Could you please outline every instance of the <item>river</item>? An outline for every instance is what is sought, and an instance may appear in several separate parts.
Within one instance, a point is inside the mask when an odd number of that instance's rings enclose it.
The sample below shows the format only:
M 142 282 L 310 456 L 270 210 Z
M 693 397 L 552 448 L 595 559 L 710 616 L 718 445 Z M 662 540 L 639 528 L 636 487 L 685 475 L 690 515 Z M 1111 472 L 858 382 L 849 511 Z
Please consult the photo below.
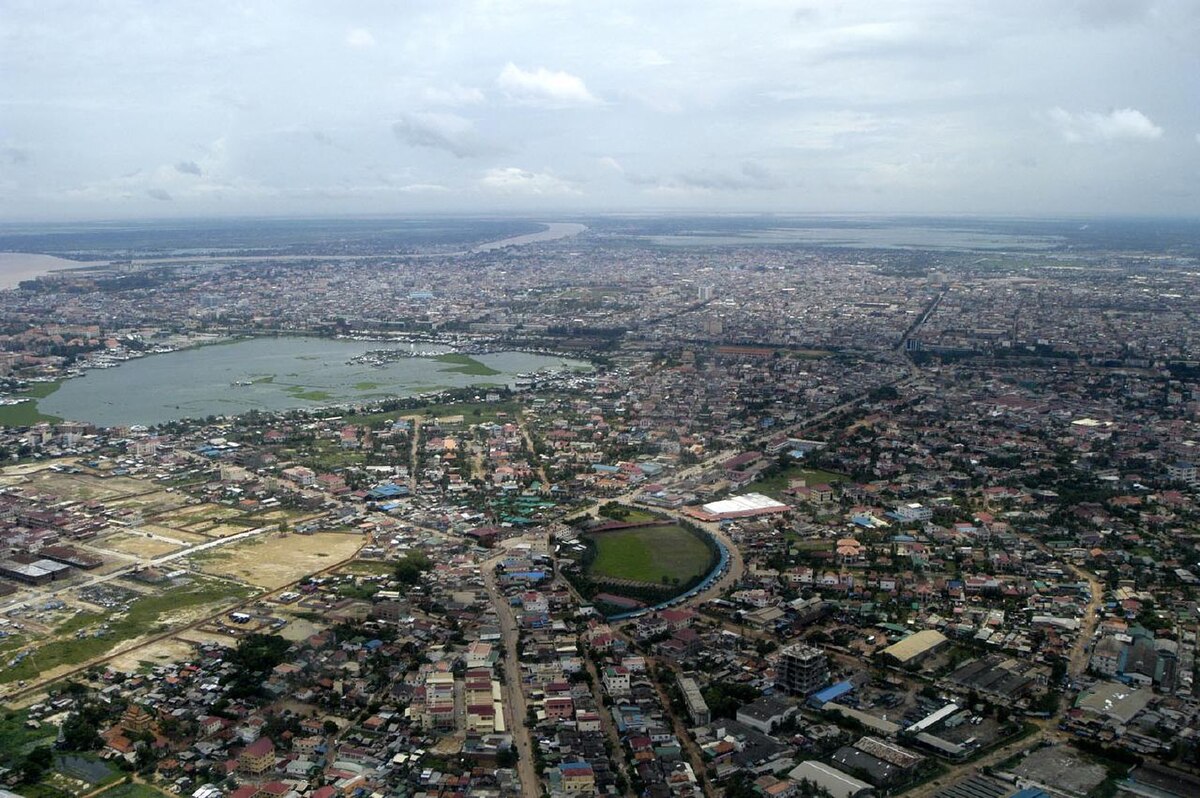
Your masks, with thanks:
M 66 381 L 56 392 L 38 402 L 39 412 L 71 420 L 88 421 L 105 426 L 160 423 L 183 418 L 238 414 L 252 409 L 277 411 L 406 396 L 468 386 L 513 385 L 520 373 L 563 368 L 590 370 L 588 363 L 519 352 L 503 352 L 477 356 L 465 363 L 444 362 L 432 357 L 405 357 L 377 367 L 348 361 L 369 351 L 392 347 L 383 343 L 301 337 L 251 339 L 144 357 L 110 368 L 87 371 L 86 376 Z M 419 352 L 445 351 L 432 345 L 416 345 Z

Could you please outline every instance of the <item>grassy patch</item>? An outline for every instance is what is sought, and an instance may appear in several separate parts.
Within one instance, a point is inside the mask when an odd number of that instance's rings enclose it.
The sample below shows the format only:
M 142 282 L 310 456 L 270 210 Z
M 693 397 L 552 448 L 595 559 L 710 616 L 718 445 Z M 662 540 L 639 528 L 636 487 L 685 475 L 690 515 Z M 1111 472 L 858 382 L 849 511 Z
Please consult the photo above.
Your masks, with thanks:
M 376 593 L 380 590 L 379 586 L 374 584 L 364 585 L 345 584 L 338 586 L 336 591 L 339 597 L 362 600 L 368 600 Z
M 456 353 L 447 353 L 436 357 L 435 360 L 441 363 L 450 364 L 450 368 L 440 369 L 444 372 L 459 373 L 474 376 L 494 376 L 503 372 L 491 368 L 467 355 Z
M 346 415 L 342 420 L 347 424 L 377 426 L 388 420 L 394 421 L 399 418 L 417 416 L 428 416 L 441 417 L 455 415 L 463 415 L 466 424 L 496 421 L 499 414 L 504 413 L 508 419 L 514 419 L 518 408 L 516 402 L 448 402 L 448 403 L 424 405 L 380 413 Z
M 40 744 L 53 744 L 58 729 L 51 725 L 42 724 L 36 729 L 26 729 L 25 724 L 28 719 L 28 712 L 23 711 L 0 711 L 0 767 L 13 767 L 22 760 L 26 752 Z
M 382 383 L 367 381 L 362 381 L 355 383 L 353 387 L 358 391 L 370 391 L 382 387 Z
M 110 617 L 107 630 L 98 637 L 91 634 L 78 638 L 73 636 L 52 641 L 38 647 L 33 654 L 15 666 L 0 671 L 0 683 L 35 679 L 42 672 L 64 665 L 77 665 L 107 653 L 121 643 L 155 631 L 162 618 L 172 612 L 226 600 L 230 603 L 250 595 L 248 590 L 213 580 L 194 580 L 191 584 L 167 590 L 157 595 L 140 599 L 132 603 L 128 611 L 120 617 Z M 93 616 L 91 624 L 84 624 L 78 616 L 63 624 L 73 633 L 97 624 L 102 620 L 103 616 Z
M 19 395 L 33 400 L 15 405 L 0 406 L 0 426 L 18 427 L 29 426 L 42 422 L 57 422 L 63 420 L 58 417 L 41 413 L 38 409 L 38 400 L 47 397 L 59 389 L 63 381 L 58 380 L 51 382 L 30 383 L 29 389 Z
M 682 583 L 710 568 L 710 552 L 703 542 L 686 530 L 676 525 L 666 525 L 605 532 L 591 536 L 597 547 L 597 556 L 590 569 L 592 576 L 662 584 L 664 576 L 671 584 L 677 579 Z
M 361 575 L 368 575 L 389 576 L 393 574 L 395 570 L 396 564 L 392 562 L 364 560 L 355 560 L 338 569 L 337 573 L 351 573 Z
M 308 401 L 327 401 L 333 398 L 333 394 L 324 390 L 308 388 L 304 386 L 292 385 L 285 389 L 286 393 L 295 398 L 302 399 Z
M 790 466 L 771 476 L 752 483 L 746 490 L 761 493 L 777 500 L 783 500 L 787 498 L 782 492 L 788 488 L 791 480 L 804 479 L 809 487 L 821 484 L 831 484 L 846 481 L 849 477 L 832 472 L 815 469 L 809 469 L 798 466 Z

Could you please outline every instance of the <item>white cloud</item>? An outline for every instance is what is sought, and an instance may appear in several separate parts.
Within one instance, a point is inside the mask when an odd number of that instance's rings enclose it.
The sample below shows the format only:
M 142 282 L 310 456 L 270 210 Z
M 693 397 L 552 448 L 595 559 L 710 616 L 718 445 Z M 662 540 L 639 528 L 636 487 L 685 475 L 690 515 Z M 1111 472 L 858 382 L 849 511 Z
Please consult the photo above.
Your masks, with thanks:
M 417 183 L 415 184 L 410 184 L 398 187 L 398 191 L 405 193 L 443 193 L 449 190 L 447 187 L 439 184 Z
M 375 46 L 376 40 L 370 31 L 364 28 L 353 28 L 347 32 L 345 39 L 345 44 L 352 49 L 367 49 Z
M 611 156 L 604 156 L 599 159 L 600 165 L 608 169 L 616 172 L 620 174 L 625 174 L 625 169 L 619 160 Z
M 481 139 L 475 132 L 473 122 L 456 114 L 425 112 L 405 115 L 393 125 L 393 131 L 398 139 L 409 146 L 441 149 L 459 158 L 477 157 L 499 153 L 503 149 Z
M 424 100 L 431 105 L 456 106 L 472 105 L 482 103 L 485 98 L 483 93 L 479 88 L 462 86 L 458 84 L 453 84 L 445 88 L 428 87 L 423 90 L 422 95 Z
M 524 70 L 509 61 L 502 70 L 496 81 L 499 88 L 512 99 L 520 103 L 550 107 L 584 106 L 598 104 L 599 100 L 592 95 L 581 78 L 564 71 L 552 71 L 542 67 L 530 71 Z
M 581 193 L 575 185 L 546 172 L 538 173 L 514 167 L 488 169 L 479 182 L 481 187 L 492 192 L 504 194 L 518 194 L 538 196 L 576 194 Z
M 1056 106 L 1049 112 L 1048 117 L 1064 139 L 1070 142 L 1149 141 L 1161 138 L 1164 130 L 1138 110 L 1130 108 L 1116 109 L 1107 114 L 1089 111 L 1071 112 Z
M 768 169 L 760 164 L 748 161 L 741 164 L 737 170 L 725 170 L 701 169 L 683 172 L 667 177 L 636 175 L 626 175 L 629 182 L 653 193 L 700 193 L 707 194 L 717 192 L 767 190 L 774 190 L 784 187 L 785 183 Z
M 639 50 L 636 60 L 637 66 L 646 68 L 670 65 L 672 61 L 657 50 L 650 48 Z

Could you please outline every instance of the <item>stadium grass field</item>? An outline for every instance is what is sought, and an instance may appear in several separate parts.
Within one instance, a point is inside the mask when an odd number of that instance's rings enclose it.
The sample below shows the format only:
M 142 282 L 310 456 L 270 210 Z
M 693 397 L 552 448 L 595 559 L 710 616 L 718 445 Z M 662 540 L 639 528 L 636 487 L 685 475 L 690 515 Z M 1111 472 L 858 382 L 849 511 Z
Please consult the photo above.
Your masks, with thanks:
M 692 577 L 706 572 L 712 565 L 710 552 L 705 543 L 686 530 L 674 524 L 663 525 L 605 532 L 591 536 L 597 547 L 597 555 L 590 569 L 590 575 L 594 578 L 624 579 L 663 585 L 664 576 L 670 584 L 677 580 L 685 582 Z

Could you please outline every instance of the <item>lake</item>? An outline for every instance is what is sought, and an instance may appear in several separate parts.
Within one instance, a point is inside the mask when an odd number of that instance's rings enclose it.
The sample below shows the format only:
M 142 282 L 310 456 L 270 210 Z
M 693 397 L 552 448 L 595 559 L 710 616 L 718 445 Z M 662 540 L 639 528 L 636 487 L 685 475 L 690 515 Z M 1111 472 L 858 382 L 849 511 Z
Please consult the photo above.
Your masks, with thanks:
M 38 402 L 38 411 L 70 420 L 88 421 L 105 426 L 140 424 L 149 425 L 185 418 L 238 414 L 250 410 L 277 411 L 406 396 L 474 385 L 513 385 L 518 374 L 562 367 L 591 370 L 586 362 L 518 352 L 503 352 L 472 357 L 474 361 L 500 373 L 482 376 L 475 365 L 439 361 L 433 357 L 407 357 L 378 367 L 349 361 L 369 351 L 390 348 L 413 351 L 408 345 L 315 338 L 256 338 L 144 357 L 112 368 L 91 370 L 83 377 L 65 381 L 56 392 Z M 421 352 L 448 351 L 444 348 L 420 343 L 415 350 Z

